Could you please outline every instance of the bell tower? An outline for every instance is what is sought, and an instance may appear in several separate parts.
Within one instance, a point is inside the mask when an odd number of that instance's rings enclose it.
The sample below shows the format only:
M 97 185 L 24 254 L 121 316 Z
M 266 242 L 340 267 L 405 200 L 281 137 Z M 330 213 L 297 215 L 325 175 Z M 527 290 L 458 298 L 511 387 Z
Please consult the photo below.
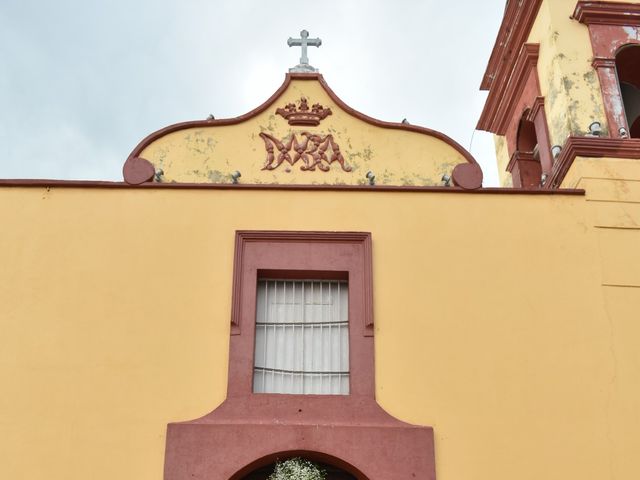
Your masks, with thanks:
M 501 185 L 506 187 L 551 189 L 566 188 L 585 188 L 585 178 L 607 178 L 611 180 L 640 180 L 640 59 L 640 3 L 626 1 L 525 0 L 507 0 L 504 17 L 481 86 L 481 90 L 488 90 L 488 97 L 477 128 L 494 133 Z

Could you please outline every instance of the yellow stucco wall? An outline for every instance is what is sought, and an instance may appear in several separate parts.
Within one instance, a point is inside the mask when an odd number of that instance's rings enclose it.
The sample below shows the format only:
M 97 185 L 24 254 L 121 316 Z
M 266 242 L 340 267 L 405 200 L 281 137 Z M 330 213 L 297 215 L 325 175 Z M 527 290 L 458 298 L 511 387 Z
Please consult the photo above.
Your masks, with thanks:
M 634 461 L 640 448 L 635 441 L 629 440 L 637 428 L 640 417 L 639 403 L 632 391 L 637 386 L 640 379 L 640 352 L 638 348 L 638 321 L 640 309 L 640 209 L 640 169 L 638 159 L 585 158 L 577 157 L 562 185 L 586 188 L 586 199 L 587 213 L 593 226 L 598 246 L 597 258 L 600 265 L 604 301 L 610 326 L 611 353 L 614 359 L 615 373 L 607 406 L 618 413 L 608 427 L 611 447 L 616 453 L 611 462 L 611 478 L 628 478 L 638 475 L 639 469 Z
M 2 344 L 0 355 L 1 478 L 69 480 L 129 478 L 161 480 L 166 423 L 195 418 L 213 409 L 225 397 L 234 233 L 236 229 L 329 230 L 371 231 L 373 242 L 377 398 L 380 404 L 399 419 L 435 427 L 438 480 L 507 480 L 637 478 L 640 473 L 639 449 L 640 357 L 635 347 L 640 328 L 635 320 L 640 304 L 638 262 L 627 264 L 612 250 L 607 263 L 598 259 L 611 232 L 595 223 L 591 196 L 373 192 L 40 188 L 0 188 L 0 220 L 5 227 L 0 239 L 0 292 Z M 611 245 L 626 249 L 633 247 L 637 230 L 626 229 Z M 607 222 L 624 221 L 616 209 L 599 212 Z M 609 286 L 626 282 L 626 288 Z
M 498 166 L 499 184 L 503 187 L 513 187 L 513 179 L 511 173 L 506 170 L 510 160 L 506 138 L 505 136 L 497 135 L 493 135 L 496 154 L 496 158 Z
M 368 183 L 367 172 L 373 171 L 378 185 L 441 185 L 444 173 L 450 175 L 455 165 L 468 163 L 462 153 L 444 141 L 429 134 L 394 128 L 386 128 L 368 123 L 346 111 L 334 101 L 317 80 L 304 80 L 294 79 L 272 106 L 255 116 L 235 125 L 194 127 L 170 133 L 154 141 L 141 152 L 140 156 L 150 161 L 156 168 L 164 171 L 163 182 L 231 183 L 231 173 L 238 170 L 241 174 L 240 182 L 250 184 L 278 183 L 307 184 L 334 184 L 363 185 Z M 259 136 L 262 131 L 285 143 L 295 134 L 298 143 L 305 140 L 303 131 L 322 136 L 332 135 L 350 171 L 343 170 L 338 163 L 332 163 L 329 171 L 302 171 L 302 160 L 291 166 L 286 162 L 273 170 L 264 170 L 267 154 L 264 140 Z M 316 103 L 331 109 L 332 114 L 322 120 L 319 126 L 290 126 L 285 118 L 274 112 L 290 102 L 298 106 L 302 97 L 308 100 L 309 107 Z M 327 156 L 331 157 L 332 149 L 328 149 Z M 292 159 L 295 153 L 291 148 L 290 152 Z M 279 153 L 274 144 L 275 156 Z

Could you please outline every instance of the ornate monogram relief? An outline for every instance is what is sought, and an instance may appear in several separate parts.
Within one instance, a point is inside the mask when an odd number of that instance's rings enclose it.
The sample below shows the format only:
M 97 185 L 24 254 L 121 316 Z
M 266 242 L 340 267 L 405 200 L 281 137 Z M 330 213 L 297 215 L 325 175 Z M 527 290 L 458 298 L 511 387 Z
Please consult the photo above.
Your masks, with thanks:
M 311 110 L 309 107 L 306 98 L 302 97 L 298 107 L 293 103 L 289 103 L 283 108 L 278 108 L 275 113 L 282 116 L 288 121 L 289 125 L 296 126 L 318 126 L 323 119 L 332 114 L 331 110 L 317 103 L 312 105 Z
M 353 169 L 346 164 L 339 147 L 330 134 L 324 136 L 307 132 L 301 132 L 303 139 L 300 143 L 293 133 L 288 141 L 284 142 L 264 132 L 259 135 L 264 141 L 267 153 L 267 158 L 262 170 L 274 170 L 285 161 L 292 166 L 300 160 L 303 164 L 299 170 L 306 171 L 313 171 L 317 168 L 324 172 L 328 172 L 333 161 L 339 163 L 343 171 L 349 172 Z M 275 152 L 276 147 L 279 153 L 276 158 Z M 329 149 L 331 153 L 329 157 L 328 153 Z
M 264 142 L 267 154 L 267 158 L 262 170 L 274 170 L 285 162 L 289 165 L 285 170 L 290 171 L 289 166 L 295 165 L 299 160 L 302 164 L 299 170 L 306 171 L 319 171 L 328 172 L 332 163 L 337 162 L 345 172 L 350 172 L 353 168 L 345 164 L 345 160 L 341 153 L 338 145 L 331 134 L 325 135 L 303 131 L 298 134 L 303 138 L 299 140 L 293 132 L 289 138 L 282 141 L 267 133 L 259 133 Z M 276 114 L 281 115 L 291 126 L 318 126 L 323 119 L 332 114 L 331 110 L 317 103 L 309 107 L 307 99 L 302 97 L 297 106 L 293 103 L 289 103 L 285 107 L 276 109 Z

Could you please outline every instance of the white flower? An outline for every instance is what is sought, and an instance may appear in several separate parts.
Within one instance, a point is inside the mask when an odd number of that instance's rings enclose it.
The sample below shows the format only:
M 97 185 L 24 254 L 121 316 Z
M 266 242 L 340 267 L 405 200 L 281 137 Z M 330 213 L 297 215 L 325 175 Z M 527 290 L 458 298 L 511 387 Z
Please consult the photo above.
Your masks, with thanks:
M 293 458 L 282 462 L 277 462 L 273 473 L 268 478 L 268 480 L 325 480 L 326 476 L 326 472 L 313 463 L 305 459 L 299 458 Z

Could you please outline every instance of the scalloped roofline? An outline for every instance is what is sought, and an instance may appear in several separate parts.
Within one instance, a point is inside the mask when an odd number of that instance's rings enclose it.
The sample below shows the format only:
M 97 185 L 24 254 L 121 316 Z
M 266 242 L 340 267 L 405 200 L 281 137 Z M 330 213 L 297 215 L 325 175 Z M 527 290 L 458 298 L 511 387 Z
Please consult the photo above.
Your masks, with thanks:
M 238 124 L 255 117 L 269 108 L 279 99 L 289 86 L 292 80 L 314 80 L 318 81 L 327 94 L 339 107 L 352 116 L 372 125 L 384 128 L 403 130 L 428 135 L 444 142 L 451 146 L 466 159 L 468 163 L 480 168 L 476 160 L 465 148 L 443 133 L 424 127 L 413 125 L 379 120 L 361 113 L 348 105 L 338 97 L 328 85 L 320 73 L 287 73 L 283 83 L 270 98 L 256 108 L 242 115 L 236 117 L 220 119 L 209 119 L 181 122 L 167 126 L 148 135 L 134 148 L 127 158 L 127 162 L 138 158 L 144 149 L 159 138 L 174 132 L 190 128 L 224 126 Z

